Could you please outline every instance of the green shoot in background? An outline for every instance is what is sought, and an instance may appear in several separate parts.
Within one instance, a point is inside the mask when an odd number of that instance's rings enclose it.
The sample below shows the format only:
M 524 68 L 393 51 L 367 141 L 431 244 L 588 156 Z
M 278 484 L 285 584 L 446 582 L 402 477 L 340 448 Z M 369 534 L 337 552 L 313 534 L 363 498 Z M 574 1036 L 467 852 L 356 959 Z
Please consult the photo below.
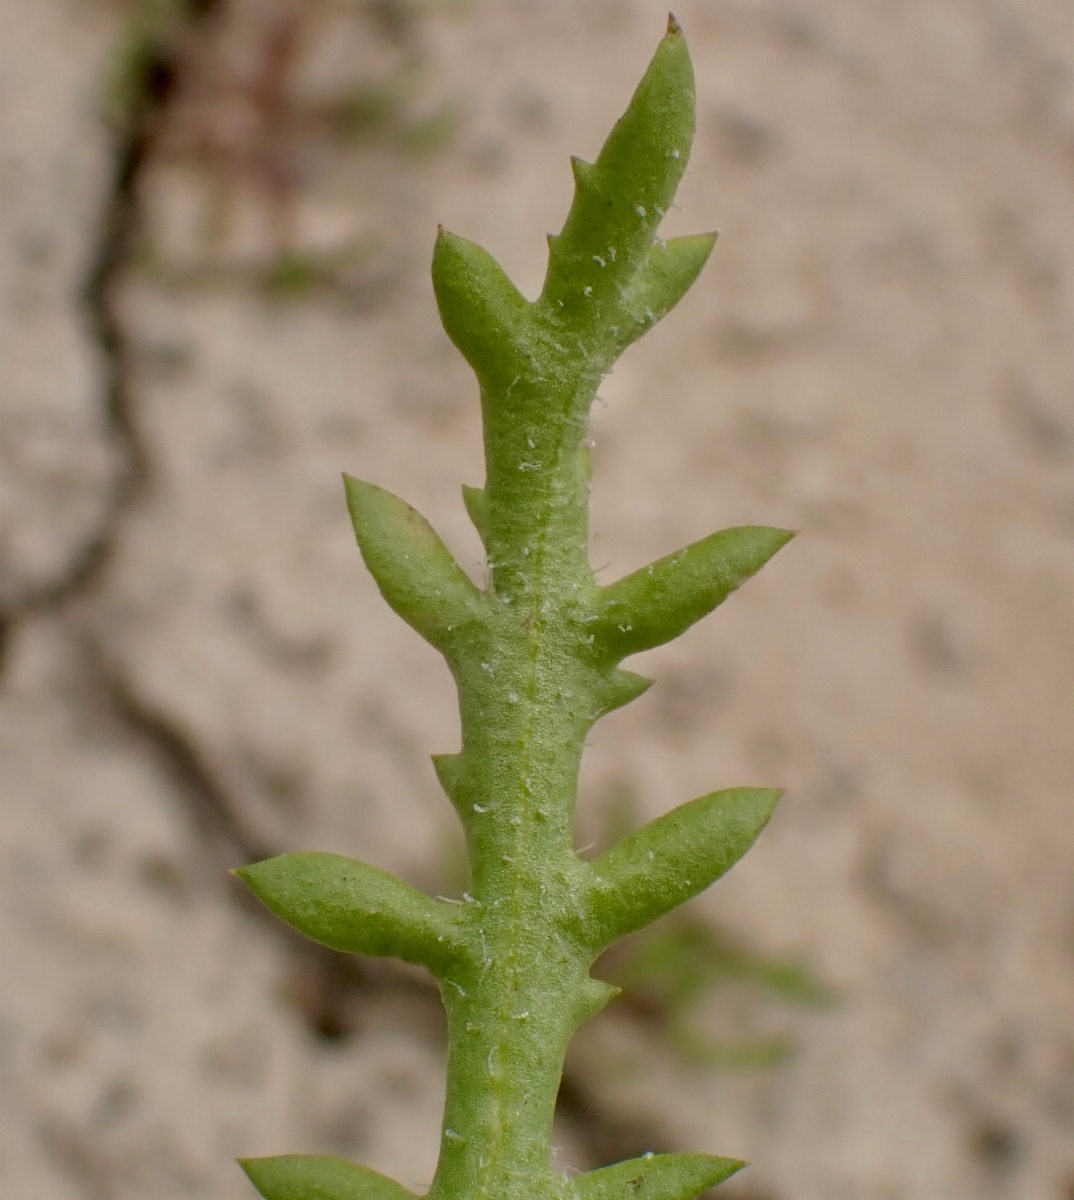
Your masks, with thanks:
M 696 1024 L 696 1013 L 715 992 L 731 988 L 749 988 L 749 1017 L 755 1018 L 764 998 L 787 1005 L 818 1007 L 833 1003 L 833 993 L 798 961 L 767 958 L 752 951 L 721 930 L 684 913 L 675 913 L 645 932 L 614 948 L 593 970 L 621 990 L 616 1005 L 644 1023 L 674 1052 L 684 1067 L 730 1069 L 774 1066 L 796 1053 L 796 1042 L 785 1032 L 715 1040 L 702 1031 Z M 631 1065 L 616 1063 L 618 1071 Z
M 653 821 L 587 863 L 573 851 L 574 808 L 583 740 L 596 719 L 642 695 L 650 681 L 618 667 L 623 658 L 668 642 L 711 611 L 791 538 L 787 531 L 747 526 L 713 534 L 606 587 L 596 584 L 588 557 L 589 413 L 598 385 L 622 352 L 674 307 L 698 276 L 715 243 L 711 233 L 662 241 L 655 234 L 687 165 L 694 127 L 694 75 L 681 31 L 674 19 L 634 97 L 593 164 L 574 158 L 575 196 L 562 232 L 551 238 L 547 278 L 537 301 L 526 300 L 484 249 L 442 230 L 436 242 L 432 278 L 443 325 L 480 383 L 486 465 L 485 487 L 464 489 L 464 502 L 488 552 L 488 586 L 478 590 L 422 515 L 381 488 L 346 477 L 347 498 L 363 558 L 390 607 L 443 654 L 457 683 L 462 725 L 462 750 L 433 759 L 438 776 L 464 827 L 472 881 L 460 904 L 431 899 L 379 869 L 329 853 L 289 853 L 238 872 L 271 910 L 309 936 L 340 951 L 397 957 L 428 967 L 438 982 L 449 1020 L 447 1092 L 438 1166 L 428 1195 L 435 1200 L 616 1200 L 626 1192 L 642 1200 L 691 1200 L 740 1169 L 739 1160 L 700 1154 L 651 1155 L 565 1179 L 549 1167 L 551 1129 L 567 1043 L 578 1026 L 605 1006 L 618 989 L 591 976 L 589 967 L 604 950 L 708 888 L 749 849 L 772 814 L 778 791 L 743 787 L 702 796 Z M 242 1163 L 265 1200 L 406 1200 L 414 1194 L 382 1175 L 341 1159 L 290 1154 Z

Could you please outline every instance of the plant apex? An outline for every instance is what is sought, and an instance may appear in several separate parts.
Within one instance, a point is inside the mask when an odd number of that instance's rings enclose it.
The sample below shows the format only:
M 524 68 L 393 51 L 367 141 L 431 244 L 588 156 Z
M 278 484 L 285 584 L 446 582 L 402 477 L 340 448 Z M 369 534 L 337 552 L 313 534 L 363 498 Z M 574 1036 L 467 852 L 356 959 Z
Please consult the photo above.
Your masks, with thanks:
M 668 35 L 681 34 L 681 27 L 673 13 L 669 12 L 667 24 L 667 31 Z

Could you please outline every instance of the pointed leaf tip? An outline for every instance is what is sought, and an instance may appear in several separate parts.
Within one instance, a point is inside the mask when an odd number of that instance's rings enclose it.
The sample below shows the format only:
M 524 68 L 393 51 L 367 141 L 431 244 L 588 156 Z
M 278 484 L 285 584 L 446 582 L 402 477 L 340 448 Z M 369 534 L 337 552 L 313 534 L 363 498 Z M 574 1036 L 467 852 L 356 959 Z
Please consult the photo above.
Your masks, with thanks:
M 681 34 L 681 27 L 673 13 L 669 12 L 667 22 L 667 34 L 670 35 Z
M 606 304 L 604 319 L 617 325 L 618 298 L 644 263 L 661 221 L 672 202 L 689 157 L 695 124 L 693 72 L 684 37 L 669 26 L 628 106 L 606 140 L 594 164 L 576 163 L 574 169 L 576 184 L 574 200 L 560 235 L 552 240 L 548 272 L 540 303 L 562 320 L 592 321 L 592 314 Z
M 472 822 L 475 816 L 472 803 L 468 798 L 470 791 L 465 766 L 465 760 L 461 752 L 431 755 L 433 767 L 441 787 L 455 808 L 464 826 Z
M 595 165 L 577 156 L 571 156 L 570 160 L 573 176 L 578 187 L 587 188 L 595 187 Z
M 692 1200 L 721 1183 L 746 1165 L 745 1161 L 702 1154 L 650 1154 L 576 1176 L 570 1183 L 570 1192 L 575 1200 L 621 1200 L 625 1195 L 637 1200 Z
M 610 672 L 597 690 L 598 707 L 593 719 L 598 718 L 627 705 L 639 698 L 652 686 L 654 681 L 637 673 L 616 668 Z
M 462 491 L 464 505 L 469 516 L 487 550 L 488 534 L 488 504 L 485 489 L 473 487 L 463 484 Z
M 715 608 L 756 572 L 795 536 L 790 531 L 766 527 L 748 526 L 728 529 L 704 538 L 603 588 L 598 593 L 598 619 L 590 626 L 596 642 L 614 661 L 671 641 Z
M 236 1160 L 264 1200 L 415 1200 L 415 1194 L 394 1180 L 375 1171 L 340 1158 L 314 1155 L 294 1154 L 273 1157 Z
M 651 248 L 645 265 L 639 270 L 623 296 L 623 306 L 633 321 L 624 327 L 620 335 L 620 346 L 624 348 L 641 336 L 675 307 L 697 279 L 711 255 L 718 236 L 715 231 L 659 241 Z

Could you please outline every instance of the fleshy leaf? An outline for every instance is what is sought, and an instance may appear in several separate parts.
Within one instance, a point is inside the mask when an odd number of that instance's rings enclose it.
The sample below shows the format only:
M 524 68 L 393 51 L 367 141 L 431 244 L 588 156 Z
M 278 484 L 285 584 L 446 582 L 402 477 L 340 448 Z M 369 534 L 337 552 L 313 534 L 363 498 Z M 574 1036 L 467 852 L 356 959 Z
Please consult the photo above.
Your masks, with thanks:
M 609 300 L 618 307 L 621 293 L 644 263 L 659 224 L 671 203 L 688 161 L 694 129 L 694 77 L 689 55 L 678 24 L 671 24 L 628 107 L 609 136 L 594 164 L 572 159 L 576 185 L 573 203 L 561 234 L 550 239 L 550 261 L 541 303 L 564 317 Z
M 588 864 L 595 881 L 588 899 L 588 940 L 595 952 L 643 927 L 697 895 L 730 869 L 750 848 L 770 818 L 781 792 L 769 789 L 739 788 L 716 792 L 688 802 L 643 827 Z
M 795 535 L 790 531 L 758 526 L 743 526 L 715 533 L 643 568 L 598 591 L 598 618 L 586 627 L 595 635 L 595 644 L 614 661 L 671 641 L 716 607 L 760 568 Z
M 653 680 L 631 671 L 616 669 L 603 681 L 598 693 L 600 707 L 594 717 L 603 716 L 630 703 L 645 693 L 653 685 Z
M 622 989 L 615 985 L 590 977 L 585 982 L 579 993 L 576 1003 L 576 1018 L 579 1024 L 591 1018 L 600 1012 L 614 999 L 621 994 Z
M 493 257 L 479 245 L 441 229 L 435 246 L 432 271 L 434 291 L 444 329 L 480 379 L 493 386 L 508 384 L 525 369 L 530 359 L 528 318 L 532 305 L 520 293 Z
M 462 485 L 462 491 L 464 504 L 471 521 L 481 538 L 483 545 L 486 541 L 488 530 L 488 503 L 485 489 Z
M 238 869 L 235 873 L 243 879 L 272 912 L 309 937 L 336 950 L 375 956 L 392 956 L 424 965 L 438 975 L 458 964 L 464 951 L 464 935 L 457 923 L 457 911 L 436 902 L 390 874 L 362 862 L 330 853 L 307 852 L 286 854 Z
M 239 1159 L 239 1164 L 264 1200 L 414 1200 L 415 1194 L 390 1178 L 375 1171 L 340 1158 L 300 1154 L 252 1159 Z
M 348 506 L 363 559 L 390 607 L 441 652 L 450 649 L 454 630 L 483 617 L 482 595 L 456 561 L 451 553 L 422 515 L 396 496 L 376 486 L 344 475 Z
M 646 265 L 638 272 L 624 297 L 623 306 L 633 319 L 633 327 L 622 331 L 620 345 L 624 347 L 638 338 L 659 321 L 679 302 L 696 280 L 711 254 L 717 239 L 716 232 L 676 238 L 657 243 L 650 249 Z
M 724 1181 L 746 1165 L 743 1161 L 701 1154 L 662 1154 L 648 1155 L 582 1174 L 570 1181 L 570 1190 L 574 1200 L 622 1200 L 626 1196 L 632 1200 L 692 1200 Z
M 462 791 L 462 755 L 458 753 L 445 753 L 431 756 L 435 772 L 443 790 L 452 803 L 464 823 L 473 815 L 467 808 Z

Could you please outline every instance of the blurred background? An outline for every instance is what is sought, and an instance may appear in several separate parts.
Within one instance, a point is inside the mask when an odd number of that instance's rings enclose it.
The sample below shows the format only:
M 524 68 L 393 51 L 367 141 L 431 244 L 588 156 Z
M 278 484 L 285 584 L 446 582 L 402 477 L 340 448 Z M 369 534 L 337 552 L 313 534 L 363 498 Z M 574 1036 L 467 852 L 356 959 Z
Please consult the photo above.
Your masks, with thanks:
M 381 603 L 353 545 L 338 475 L 344 469 L 392 489 L 425 511 L 475 577 L 482 557 L 458 490 L 482 480 L 476 388 L 437 322 L 427 269 L 437 221 L 489 248 L 531 296 L 571 196 L 569 153 L 593 158 L 662 35 L 666 13 L 656 0 L 0 0 L 0 937 L 0 1193 L 46 1200 L 239 1199 L 253 1195 L 231 1158 L 303 1150 L 349 1155 L 423 1190 L 436 1162 L 444 1031 L 434 991 L 420 973 L 389 962 L 344 959 L 296 940 L 231 887 L 225 868 L 290 848 L 358 855 L 436 893 L 460 889 L 460 841 L 427 757 L 457 746 L 453 688 L 440 660 Z M 1074 7 L 1064 0 L 684 0 L 677 9 L 698 71 L 698 140 L 668 231 L 722 230 L 711 266 L 675 314 L 622 359 L 595 409 L 594 565 L 610 580 L 719 527 L 757 522 L 801 529 L 801 536 L 722 610 L 678 642 L 634 661 L 657 686 L 595 729 L 584 771 L 578 842 L 599 846 L 675 804 L 720 786 L 785 786 L 781 810 L 749 859 L 687 911 L 601 966 L 625 994 L 576 1037 L 564 1081 L 554 1161 L 566 1172 L 653 1150 L 695 1149 L 751 1158 L 727 1200 L 1072 1200 L 1074 1196 L 1074 741 L 1070 738 L 1074 669 Z

